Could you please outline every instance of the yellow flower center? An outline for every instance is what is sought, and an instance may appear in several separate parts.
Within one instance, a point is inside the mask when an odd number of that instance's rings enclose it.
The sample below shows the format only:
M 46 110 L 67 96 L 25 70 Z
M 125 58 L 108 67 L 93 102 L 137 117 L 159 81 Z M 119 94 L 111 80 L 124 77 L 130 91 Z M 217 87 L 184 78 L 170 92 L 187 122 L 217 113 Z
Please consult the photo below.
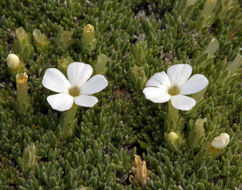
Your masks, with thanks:
M 73 87 L 69 89 L 69 94 L 74 97 L 81 95 L 80 94 L 80 89 L 79 91 L 78 87 Z
M 171 87 L 168 91 L 169 94 L 173 96 L 178 95 L 180 93 L 180 89 L 176 86 L 172 86 L 174 87 Z

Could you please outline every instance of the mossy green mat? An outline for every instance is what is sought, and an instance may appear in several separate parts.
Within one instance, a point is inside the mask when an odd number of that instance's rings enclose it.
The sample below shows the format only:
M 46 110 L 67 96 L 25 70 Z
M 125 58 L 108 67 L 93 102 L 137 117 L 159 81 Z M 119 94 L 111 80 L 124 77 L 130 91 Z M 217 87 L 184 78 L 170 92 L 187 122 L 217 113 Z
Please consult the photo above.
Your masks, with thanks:
M 194 189 L 215 190 L 238 189 L 242 181 L 241 164 L 241 68 L 241 28 L 242 24 L 241 7 L 240 1 L 224 0 L 144 0 L 124 1 L 112 0 L 0 0 L 0 189 L 52 190 L 57 189 L 75 190 L 96 189 L 103 190 L 142 189 L 140 185 L 135 186 L 129 182 L 135 154 L 140 155 L 146 162 L 149 173 L 149 184 L 144 189 L 167 189 L 190 190 Z M 74 136 L 65 140 L 61 139 L 59 120 L 61 113 L 53 110 L 45 99 L 51 92 L 45 89 L 41 83 L 45 70 L 51 67 L 62 69 L 62 62 L 67 64 L 73 61 L 80 61 L 90 64 L 95 69 L 100 54 L 106 55 L 107 59 L 105 76 L 109 83 L 108 87 L 96 95 L 99 101 L 93 108 L 78 107 Z M 197 105 L 190 111 L 181 111 L 178 130 L 184 143 L 177 152 L 167 142 L 167 135 L 171 130 L 166 122 L 168 103 L 156 104 L 146 99 L 142 91 L 148 79 L 156 72 L 166 71 L 169 66 L 180 63 L 191 64 L 194 73 L 201 73 L 208 78 L 209 84 L 203 97 L 197 97 Z M 18 54 L 23 61 L 28 77 L 30 107 L 26 113 L 20 113 L 16 99 L 16 89 L 15 76 L 7 69 L 6 58 L 10 52 Z M 21 26 L 29 35 L 33 52 L 27 55 L 23 52 L 19 52 L 14 45 L 16 37 L 15 30 Z M 97 43 L 95 49 L 87 53 L 81 47 L 81 40 L 83 29 L 88 23 L 94 26 Z M 210 156 L 208 147 L 213 138 L 223 132 L 230 134 L 230 141 L 227 147 L 215 156 Z M 205 117 L 208 121 L 204 124 L 205 136 L 193 146 L 194 140 L 191 136 L 196 121 Z M 38 28 L 47 38 L 48 42 L 44 48 L 39 48 L 34 44 L 32 32 Z M 31 168 L 24 169 L 23 164 L 28 161 L 27 146 L 36 157 Z M 59 43 L 60 34 L 64 31 L 73 32 L 68 44 Z M 35 149 L 31 148 L 34 143 Z

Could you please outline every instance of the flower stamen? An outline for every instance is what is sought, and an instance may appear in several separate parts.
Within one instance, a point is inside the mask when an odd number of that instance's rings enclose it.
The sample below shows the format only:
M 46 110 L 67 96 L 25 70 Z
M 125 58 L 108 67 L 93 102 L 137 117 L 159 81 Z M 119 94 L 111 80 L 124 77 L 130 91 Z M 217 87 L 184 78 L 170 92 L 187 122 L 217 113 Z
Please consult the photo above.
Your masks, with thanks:
M 72 97 L 76 97 L 80 95 L 80 89 L 79 91 L 78 87 L 73 87 L 69 89 L 69 93 Z
M 176 86 L 171 87 L 168 91 L 168 93 L 172 96 L 174 96 L 180 94 L 180 89 Z

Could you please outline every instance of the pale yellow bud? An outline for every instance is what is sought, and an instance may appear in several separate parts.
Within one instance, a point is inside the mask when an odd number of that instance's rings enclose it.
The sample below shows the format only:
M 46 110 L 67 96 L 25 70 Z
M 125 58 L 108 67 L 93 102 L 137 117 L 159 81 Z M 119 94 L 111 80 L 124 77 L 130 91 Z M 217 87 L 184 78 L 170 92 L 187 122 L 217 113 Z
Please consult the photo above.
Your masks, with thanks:
M 172 131 L 168 134 L 168 140 L 172 147 L 177 151 L 179 151 L 180 148 L 182 144 L 182 137 L 176 133 Z
M 23 27 L 18 27 L 20 28 L 17 28 L 15 32 L 16 32 L 16 35 L 18 39 L 22 41 L 23 40 L 27 40 L 28 39 L 28 35 L 26 31 L 25 31 Z
M 221 133 L 221 134 L 213 139 L 211 143 L 211 146 L 216 149 L 221 150 L 225 148 L 229 143 L 230 139 L 230 136 L 226 133 Z
M 174 142 L 178 140 L 179 138 L 179 136 L 174 132 L 170 132 L 168 135 L 169 140 L 172 142 Z
M 19 57 L 15 54 L 10 54 L 7 56 L 7 60 L 6 58 L 8 67 L 10 70 L 16 70 L 20 65 L 20 61 Z

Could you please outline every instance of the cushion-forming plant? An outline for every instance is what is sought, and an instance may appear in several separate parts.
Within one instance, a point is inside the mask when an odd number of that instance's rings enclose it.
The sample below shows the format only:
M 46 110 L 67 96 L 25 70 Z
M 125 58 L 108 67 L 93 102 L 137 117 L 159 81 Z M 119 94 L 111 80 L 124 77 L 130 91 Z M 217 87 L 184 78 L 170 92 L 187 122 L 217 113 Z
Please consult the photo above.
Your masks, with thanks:
M 36 190 L 41 189 L 87 189 L 114 190 L 151 189 L 202 189 L 206 190 L 223 189 L 240 189 L 242 184 L 240 147 L 241 135 L 241 22 L 241 3 L 237 0 L 148 0 L 144 1 L 138 0 L 100 0 L 96 1 L 92 0 L 34 0 L 0 0 L 0 185 L 0 189 Z M 199 77 L 206 76 L 199 90 L 206 86 L 202 91 L 188 96 L 194 99 L 191 109 L 180 111 L 176 120 L 169 120 L 169 104 L 156 104 L 146 99 L 143 91 L 148 80 L 156 73 L 169 70 L 176 65 L 191 65 L 193 75 L 187 82 L 199 73 Z M 100 88 L 106 86 L 106 79 L 109 85 L 103 91 L 95 94 L 95 100 L 90 103 L 93 107 L 80 106 L 74 110 L 76 94 L 86 92 L 88 96 L 98 91 L 87 88 L 83 91 L 72 89 L 72 83 L 68 71 L 73 62 L 88 63 L 96 76 L 105 75 L 105 80 L 100 78 L 97 82 L 103 82 Z M 47 102 L 47 97 L 54 97 L 42 84 L 51 68 L 62 75 L 62 81 L 60 87 L 71 101 L 63 106 Z M 74 116 L 71 123 L 67 122 L 65 126 L 74 126 L 63 131 L 62 119 L 69 116 L 68 112 Z M 82 87 L 92 80 L 90 70 L 81 74 L 86 80 Z M 141 163 L 137 168 L 137 157 Z M 62 112 L 57 111 L 60 107 Z

